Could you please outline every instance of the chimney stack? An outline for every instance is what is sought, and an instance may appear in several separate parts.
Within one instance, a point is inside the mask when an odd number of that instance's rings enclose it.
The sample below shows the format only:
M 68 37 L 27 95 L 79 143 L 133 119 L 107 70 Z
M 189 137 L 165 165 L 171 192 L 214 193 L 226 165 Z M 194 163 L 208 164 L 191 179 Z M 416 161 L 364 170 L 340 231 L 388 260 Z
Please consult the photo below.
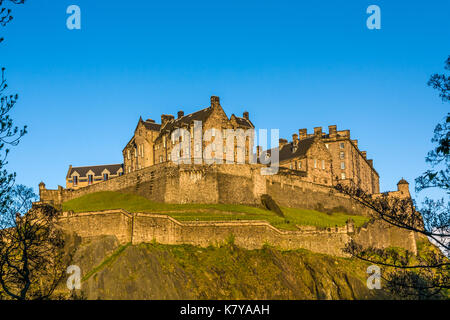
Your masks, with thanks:
M 307 129 L 299 129 L 299 139 L 302 140 L 306 139 L 307 137 Z
M 292 136 L 293 144 L 295 147 L 298 146 L 298 143 L 299 139 L 298 141 L 298 136 L 297 134 L 293 134 Z
M 220 104 L 220 100 L 218 96 L 211 96 L 210 101 L 211 99 L 211 107 L 214 107 L 212 108 L 219 106 Z
M 184 116 L 184 111 L 178 111 L 177 116 L 178 119 Z
M 367 158 L 367 152 L 365 151 L 361 151 L 362 154 L 365 159 Z
M 245 111 L 244 113 L 243 111 L 243 117 L 244 119 L 249 120 L 249 112 Z
M 279 141 L 279 146 L 280 150 L 286 143 L 287 145 L 287 140 L 285 139 L 280 138 Z
M 368 159 L 370 160 L 367 160 L 370 166 L 373 168 L 373 159 Z
M 356 146 L 354 147 L 358 147 L 358 140 L 351 140 L 351 142 Z
M 175 116 L 171 115 L 162 114 L 161 117 L 161 125 L 164 126 L 168 121 L 169 123 L 169 121 L 174 119 L 174 117 Z
M 315 127 L 314 130 L 314 135 L 319 136 L 321 137 L 322 135 L 322 127 Z
M 329 134 L 330 138 L 335 138 L 337 135 L 337 126 L 335 125 L 330 125 L 329 127 L 328 125 Z

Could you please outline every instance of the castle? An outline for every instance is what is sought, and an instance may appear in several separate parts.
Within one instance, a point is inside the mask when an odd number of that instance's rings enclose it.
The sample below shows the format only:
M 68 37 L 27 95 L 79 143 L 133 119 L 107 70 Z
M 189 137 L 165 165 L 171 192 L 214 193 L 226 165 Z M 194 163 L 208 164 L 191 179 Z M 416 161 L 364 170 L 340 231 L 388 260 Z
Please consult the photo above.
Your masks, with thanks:
M 183 128 L 189 133 L 187 138 L 191 140 L 189 146 L 190 150 L 180 150 L 204 164 L 204 154 L 199 151 L 194 141 L 194 125 L 196 121 L 201 123 L 202 137 L 209 130 L 211 134 L 210 141 L 201 141 L 201 150 L 210 145 L 215 146 L 216 139 L 223 139 L 225 135 L 221 132 L 228 129 L 237 130 L 251 130 L 255 128 L 249 117 L 249 112 L 243 112 L 243 117 L 237 117 L 233 113 L 229 119 L 220 104 L 219 97 L 212 96 L 210 106 L 185 116 L 183 111 L 179 111 L 176 118 L 172 115 L 161 114 L 161 123 L 157 124 L 154 120 L 150 119 L 145 120 L 139 119 L 133 135 L 122 151 L 123 157 L 123 165 L 119 164 L 96 166 L 74 167 L 70 166 L 66 178 L 66 189 L 77 189 L 161 163 L 172 161 L 171 154 L 176 140 L 171 138 L 176 129 Z M 279 153 L 279 166 L 297 171 L 299 179 L 330 186 L 339 181 L 345 180 L 359 187 L 369 194 L 379 193 L 379 176 L 373 166 L 373 160 L 367 159 L 366 151 L 360 151 L 358 147 L 358 140 L 350 140 L 350 130 L 338 131 L 336 125 L 330 125 L 328 134 L 323 132 L 321 127 L 314 128 L 314 133 L 308 134 L 306 129 L 299 129 L 299 134 L 293 134 L 291 143 L 284 139 L 279 139 L 279 145 L 276 151 Z M 253 153 L 253 138 L 249 135 L 245 137 L 245 150 L 240 150 L 237 141 L 233 147 L 232 160 L 236 161 L 239 152 L 244 152 L 245 163 L 249 163 Z M 263 154 L 261 147 L 257 146 L 257 158 Z M 219 156 L 225 160 L 228 155 L 226 150 Z M 216 157 L 219 150 L 212 150 L 212 157 Z M 276 150 L 265 151 L 269 155 Z M 181 136 L 180 141 L 185 137 Z
M 180 111 L 176 118 L 171 115 L 161 115 L 161 124 L 140 118 L 132 137 L 123 150 L 123 164 L 79 167 L 70 166 L 66 178 L 66 188 L 59 186 L 57 190 L 48 190 L 43 182 L 39 185 L 40 201 L 59 207 L 66 201 L 88 194 L 103 191 L 114 191 L 137 194 L 155 202 L 174 203 L 237 204 L 260 206 L 262 196 L 267 195 L 282 207 L 322 210 L 338 210 L 357 215 L 369 215 L 368 210 L 350 198 L 336 191 L 333 186 L 338 183 L 347 183 L 357 186 L 369 194 L 379 195 L 379 176 L 365 152 L 358 149 L 358 141 L 351 139 L 349 130 L 338 131 L 335 125 L 329 126 L 327 134 L 318 126 L 312 134 L 303 129 L 292 135 L 292 141 L 279 139 L 279 145 L 264 151 L 259 145 L 253 150 L 253 133 L 255 126 L 251 121 L 248 112 L 244 112 L 242 118 L 234 115 L 227 117 L 217 96 L 211 96 L 211 106 L 187 115 Z M 136 243 L 155 240 L 167 244 L 189 243 L 197 245 L 206 245 L 224 240 L 230 234 L 236 235 L 236 244 L 249 248 L 257 248 L 267 243 L 287 249 L 304 248 L 323 253 L 342 255 L 342 247 L 351 239 L 356 239 L 364 244 L 377 247 L 396 246 L 416 252 L 415 236 L 412 232 L 390 227 L 378 221 L 372 221 L 365 227 L 356 229 L 349 221 L 345 227 L 323 229 L 299 227 L 297 231 L 281 231 L 263 221 L 205 221 L 181 222 L 167 216 L 144 213 L 129 213 L 122 210 L 82 213 L 64 212 L 60 222 L 67 228 L 85 237 L 107 234 L 115 235 L 120 241 Z M 264 175 L 261 171 L 268 166 L 265 160 L 278 153 L 276 174 Z M 409 184 L 402 179 L 398 184 L 398 191 L 392 192 L 392 196 L 409 197 Z M 226 141 L 227 149 L 222 149 L 225 132 L 241 133 Z M 197 141 L 198 133 L 204 138 Z

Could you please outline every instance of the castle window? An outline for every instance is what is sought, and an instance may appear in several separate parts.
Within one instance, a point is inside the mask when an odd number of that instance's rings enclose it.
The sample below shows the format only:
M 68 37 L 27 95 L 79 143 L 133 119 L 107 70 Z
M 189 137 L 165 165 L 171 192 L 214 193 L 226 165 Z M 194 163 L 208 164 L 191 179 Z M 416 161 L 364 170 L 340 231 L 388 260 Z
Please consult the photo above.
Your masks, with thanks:
M 322 167 L 323 171 L 325 168 L 325 160 L 323 160 L 321 161 Z
M 138 150 L 136 145 L 135 150 L 135 158 L 139 157 L 138 156 Z
M 78 176 L 73 176 L 73 186 L 77 186 L 78 182 Z
M 317 168 L 317 159 L 314 159 L 314 168 Z
M 298 161 L 298 168 L 301 168 L 301 161 Z
M 290 165 L 290 169 L 293 169 L 293 164 L 291 163 Z
M 130 157 L 130 149 L 127 149 L 127 159 L 130 159 L 131 155 Z
M 343 173 L 341 173 L 341 179 L 346 179 L 346 175 L 343 171 Z
M 131 173 L 131 167 L 128 167 L 128 172 Z
M 88 183 L 90 186 L 93 182 L 93 175 L 88 175 Z
M 141 156 L 144 157 L 144 144 L 142 144 L 141 147 Z
M 345 154 L 344 151 L 341 151 L 340 154 L 340 159 L 344 159 L 345 158 Z
M 162 154 L 159 158 L 161 164 L 163 162 L 163 158 Z
M 325 144 L 326 148 L 329 149 L 329 144 L 327 144 L 329 143 Z
M 345 162 L 341 162 L 341 169 L 345 169 Z
M 103 179 L 104 181 L 108 180 L 109 175 L 106 173 L 103 174 Z
M 215 128 L 213 128 L 212 127 L 211 132 L 212 137 L 215 137 L 216 131 L 215 133 Z
M 340 148 L 343 149 L 344 149 L 345 145 L 342 141 L 340 144 Z

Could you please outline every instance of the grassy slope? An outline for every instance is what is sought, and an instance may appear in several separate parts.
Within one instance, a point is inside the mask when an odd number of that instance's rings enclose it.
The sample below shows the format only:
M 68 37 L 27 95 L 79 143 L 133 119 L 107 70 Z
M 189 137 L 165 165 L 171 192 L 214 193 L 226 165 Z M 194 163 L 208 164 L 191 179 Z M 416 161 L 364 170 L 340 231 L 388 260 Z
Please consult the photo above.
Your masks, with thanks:
M 121 246 L 111 237 L 101 237 L 84 244 L 77 254 L 73 262 L 81 267 L 83 273 L 82 290 L 87 299 L 373 299 L 389 297 L 384 290 L 369 290 L 366 286 L 366 270 L 368 265 L 358 260 L 332 257 L 303 250 L 282 251 L 268 247 L 258 250 L 247 250 L 236 247 L 231 243 L 203 248 L 187 245 L 164 245 L 153 243 Z
M 295 225 L 307 225 L 321 227 L 325 227 L 344 226 L 346 221 L 351 217 L 355 222 L 356 226 L 362 226 L 369 218 L 361 216 L 354 216 L 343 213 L 338 213 L 328 214 L 313 210 L 289 208 L 282 207 L 285 218 L 280 217 L 270 211 L 255 207 L 241 205 L 221 204 L 176 204 L 156 203 L 137 195 L 114 192 L 99 192 L 86 195 L 79 198 L 68 201 L 63 204 L 63 211 L 70 211 L 79 212 L 94 211 L 120 208 L 132 212 L 149 212 L 167 214 L 179 220 L 199 220 L 203 221 L 208 220 L 264 220 L 281 229 L 296 230 Z

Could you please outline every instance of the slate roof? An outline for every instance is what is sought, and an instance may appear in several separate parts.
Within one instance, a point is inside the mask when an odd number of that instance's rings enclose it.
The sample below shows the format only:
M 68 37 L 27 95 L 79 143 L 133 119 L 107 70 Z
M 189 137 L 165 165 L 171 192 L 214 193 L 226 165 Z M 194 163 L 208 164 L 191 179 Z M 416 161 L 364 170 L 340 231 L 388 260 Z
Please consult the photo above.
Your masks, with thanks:
M 123 168 L 123 164 L 110 164 L 108 165 L 87 166 L 77 167 L 69 167 L 67 177 L 71 177 L 74 172 L 76 171 L 80 176 L 81 177 L 87 177 L 87 172 L 88 174 L 89 170 L 93 171 L 95 176 L 101 176 L 103 171 L 103 170 L 107 169 L 110 173 L 110 174 L 115 175 L 119 170 L 119 169 Z
M 290 159 L 297 158 L 305 157 L 307 152 L 313 144 L 315 139 L 315 137 L 311 137 L 299 141 L 299 145 L 295 151 L 293 149 L 293 143 L 288 143 L 282 146 L 280 151 L 279 149 L 279 162 L 282 162 Z M 267 151 L 270 155 L 272 151 L 273 150 L 277 150 L 280 148 L 275 148 Z
M 154 131 L 158 131 L 159 132 L 161 128 L 161 124 L 157 124 L 154 122 L 146 120 L 147 121 L 143 121 L 143 123 L 146 129 Z
M 236 117 L 236 121 L 239 125 L 248 127 L 250 128 L 254 128 L 254 127 L 253 123 L 249 120 L 246 119 L 242 117 L 240 117 L 234 116 Z
M 187 115 L 184 115 L 183 117 L 171 120 L 166 123 L 161 129 L 161 131 L 170 131 L 174 129 L 174 128 L 178 128 L 183 126 L 183 124 L 189 124 L 195 120 L 205 122 L 207 118 L 208 118 L 212 111 L 212 107 L 208 107 L 206 108 Z

